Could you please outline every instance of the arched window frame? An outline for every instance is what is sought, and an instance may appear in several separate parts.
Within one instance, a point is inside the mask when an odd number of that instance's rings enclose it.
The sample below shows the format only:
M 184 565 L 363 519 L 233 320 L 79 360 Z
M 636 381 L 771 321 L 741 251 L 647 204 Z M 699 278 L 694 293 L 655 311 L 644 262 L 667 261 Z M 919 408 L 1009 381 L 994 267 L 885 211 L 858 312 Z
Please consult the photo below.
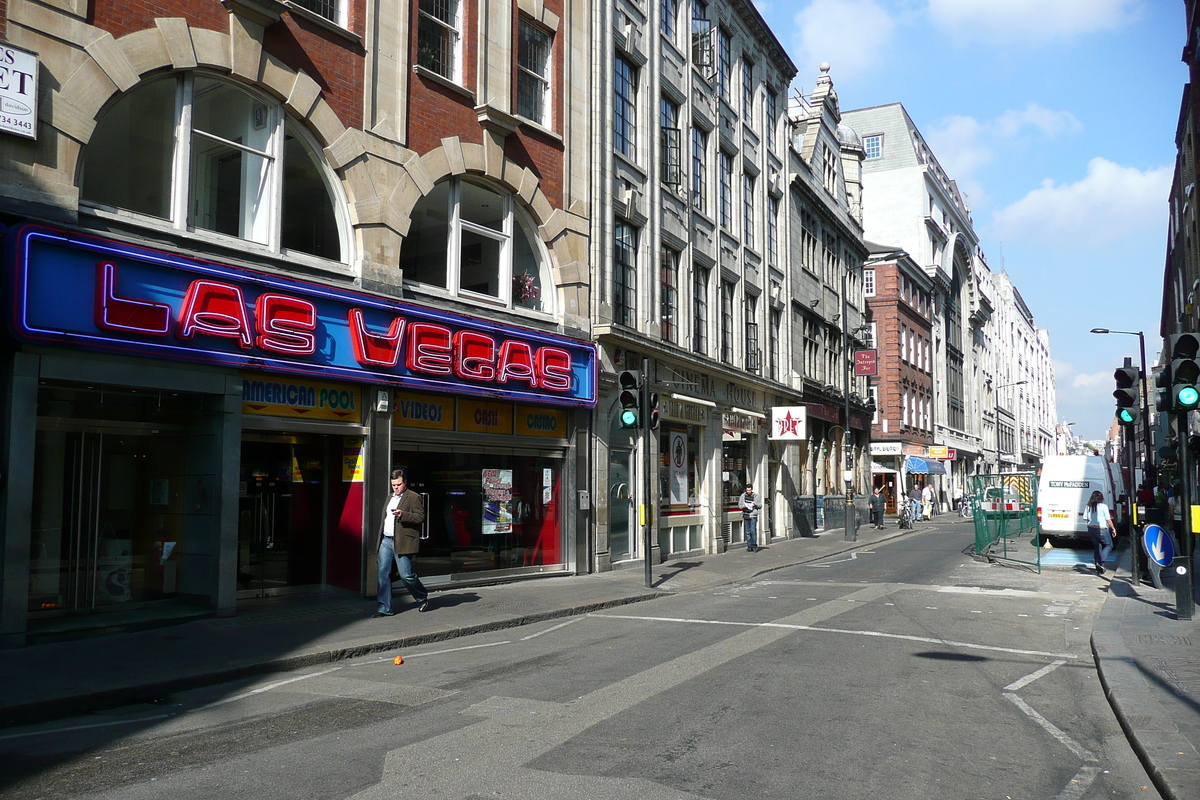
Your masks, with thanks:
M 159 77 L 141 84 L 117 98 L 116 103 L 155 82 L 175 81 L 174 132 L 169 176 L 170 194 L 167 218 L 93 201 L 83 196 L 83 172 L 92 153 L 85 148 L 76 181 L 81 191 L 79 212 L 104 218 L 135 223 L 140 226 L 176 233 L 184 233 L 193 239 L 216 245 L 228 246 L 232 243 L 245 252 L 281 257 L 322 270 L 345 274 L 350 272 L 352 233 L 347 207 L 339 179 L 323 156 L 321 147 L 310 132 L 298 119 L 287 113 L 278 100 L 248 85 L 229 80 L 225 75 L 199 70 L 190 70 Z M 192 111 L 195 98 L 195 82 L 198 77 L 228 86 L 248 96 L 263 109 L 265 123 L 270 129 L 265 148 L 259 149 L 201 132 L 200 137 L 269 160 L 271 165 L 266 182 L 268 207 L 260 223 L 265 229 L 261 242 L 245 236 L 227 234 L 197 226 L 192 215 L 192 155 L 195 136 Z M 334 259 L 283 247 L 281 243 L 284 188 L 284 146 L 289 134 L 300 140 L 311 161 L 315 165 L 332 208 L 338 236 L 338 257 Z M 99 122 L 110 109 L 111 105 L 97 117 Z
M 494 186 L 483 180 L 456 177 L 448 180 L 447 202 L 446 259 L 445 286 L 421 281 L 405 271 L 403 282 L 408 288 L 424 293 L 447 296 L 522 313 L 554 316 L 557 310 L 557 295 L 551 269 L 550 253 L 537 233 L 538 225 L 509 191 Z M 498 293 L 494 296 L 464 288 L 461 269 L 463 233 L 481 236 L 499 244 Z M 523 235 L 532 250 L 537 263 L 541 308 L 535 309 L 524 306 L 513 295 L 516 284 L 514 270 L 516 244 L 518 235 Z M 480 188 L 500 198 L 503 204 L 503 224 L 499 230 L 464 219 L 462 188 L 465 182 Z M 428 199 L 428 194 L 419 204 Z

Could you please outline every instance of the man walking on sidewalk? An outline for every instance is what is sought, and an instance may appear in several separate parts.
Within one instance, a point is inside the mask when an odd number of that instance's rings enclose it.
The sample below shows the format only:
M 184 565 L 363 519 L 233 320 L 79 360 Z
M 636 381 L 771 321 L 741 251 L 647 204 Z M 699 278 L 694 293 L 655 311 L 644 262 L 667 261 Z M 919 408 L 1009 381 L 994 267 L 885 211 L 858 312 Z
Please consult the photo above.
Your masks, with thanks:
M 412 558 L 419 550 L 420 532 L 419 527 L 425 520 L 425 511 L 421 497 L 418 493 L 408 490 L 406 469 L 392 469 L 390 482 L 392 493 L 381 523 L 377 558 L 378 586 L 376 617 L 392 616 L 392 590 L 390 576 L 393 560 L 396 565 L 401 579 L 418 605 L 418 611 L 427 611 L 429 607 L 427 591 L 413 570 Z
M 751 484 L 746 484 L 744 493 L 740 498 L 739 503 L 742 513 L 745 537 L 748 552 L 755 552 L 760 549 L 757 543 L 757 525 L 761 503 L 761 497 L 754 492 Z

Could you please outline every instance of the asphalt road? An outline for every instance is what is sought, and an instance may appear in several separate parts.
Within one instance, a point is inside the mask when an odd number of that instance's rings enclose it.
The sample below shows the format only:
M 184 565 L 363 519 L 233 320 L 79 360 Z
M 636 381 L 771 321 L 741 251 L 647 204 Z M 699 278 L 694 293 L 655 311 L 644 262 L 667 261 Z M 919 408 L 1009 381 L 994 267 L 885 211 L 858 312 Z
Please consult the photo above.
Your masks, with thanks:
M 979 563 L 964 554 L 972 542 L 970 525 L 945 517 L 900 540 L 780 571 L 754 582 L 432 645 L 402 654 L 404 663 L 373 657 L 181 694 L 158 705 L 132 707 L 20 729 L 6 729 L 0 737 L 0 798 L 454 798 L 652 800 L 772 798 L 1031 798 L 1158 798 L 1103 697 L 1088 645 L 1091 623 L 1102 602 L 1102 579 L 1080 571 L 1045 572 Z

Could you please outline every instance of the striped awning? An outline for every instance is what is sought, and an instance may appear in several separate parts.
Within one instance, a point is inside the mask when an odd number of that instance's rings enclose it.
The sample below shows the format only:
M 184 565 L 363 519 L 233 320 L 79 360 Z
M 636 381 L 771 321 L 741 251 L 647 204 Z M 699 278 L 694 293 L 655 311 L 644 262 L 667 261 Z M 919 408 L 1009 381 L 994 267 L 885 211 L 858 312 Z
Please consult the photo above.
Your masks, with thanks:
M 936 460 L 929 460 L 909 455 L 906 459 L 906 471 L 911 474 L 946 474 L 946 471 L 942 463 Z

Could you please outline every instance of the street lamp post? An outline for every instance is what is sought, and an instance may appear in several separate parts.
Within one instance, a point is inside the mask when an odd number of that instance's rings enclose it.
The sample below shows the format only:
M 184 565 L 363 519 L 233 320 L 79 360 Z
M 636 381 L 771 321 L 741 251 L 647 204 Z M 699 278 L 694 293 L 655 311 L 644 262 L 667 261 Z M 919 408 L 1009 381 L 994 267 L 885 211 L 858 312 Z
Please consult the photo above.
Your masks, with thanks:
M 1143 457 L 1143 482 L 1150 482 L 1152 467 L 1152 439 L 1148 401 L 1148 379 L 1145 350 L 1144 335 L 1142 331 L 1120 331 L 1101 328 L 1094 328 L 1089 331 L 1094 334 L 1114 334 L 1133 335 L 1138 337 L 1142 384 L 1141 388 L 1142 400 Z M 1130 526 L 1131 540 L 1130 544 L 1132 580 L 1135 587 L 1141 583 L 1141 569 L 1136 534 Z M 1133 486 L 1127 486 L 1126 490 L 1130 508 L 1136 513 L 1136 492 Z M 1134 483 L 1134 477 L 1131 466 L 1130 483 Z
M 996 452 L 997 464 L 996 471 L 999 475 L 1001 471 L 1000 459 L 1001 451 L 1000 435 L 999 404 L 999 390 L 1013 386 L 1024 385 L 1028 383 L 1027 379 L 1001 385 L 994 387 L 994 411 L 996 431 Z
M 1137 336 L 1139 341 L 1140 362 L 1142 382 L 1141 392 L 1142 396 L 1143 460 L 1143 481 L 1149 481 L 1151 477 L 1152 465 L 1152 445 L 1148 399 L 1148 380 L 1144 336 L 1142 331 L 1120 331 L 1101 328 L 1094 328 L 1089 331 L 1094 334 L 1120 334 Z M 1134 476 L 1132 474 L 1129 479 L 1133 480 Z

